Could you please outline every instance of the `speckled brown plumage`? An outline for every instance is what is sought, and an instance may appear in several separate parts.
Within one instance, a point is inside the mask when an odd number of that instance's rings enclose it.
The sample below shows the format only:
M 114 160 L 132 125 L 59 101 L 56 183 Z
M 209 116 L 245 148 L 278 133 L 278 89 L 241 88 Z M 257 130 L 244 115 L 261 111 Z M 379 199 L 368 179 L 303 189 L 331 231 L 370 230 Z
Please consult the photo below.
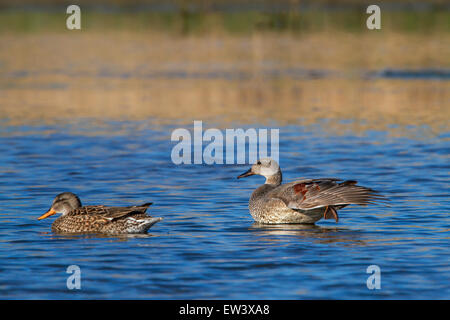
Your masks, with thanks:
M 59 217 L 52 223 L 52 231 L 57 232 L 94 232 L 114 234 L 129 233 L 144 233 L 155 223 L 163 219 L 160 218 L 153 218 L 145 214 L 145 212 L 148 206 L 142 207 L 118 207 L 92 206 L 86 206 L 75 210 L 65 215 Z
M 81 206 L 81 202 L 77 196 L 69 192 L 65 192 L 56 197 L 49 211 L 38 219 L 42 219 L 55 213 L 59 212 L 63 214 L 54 221 L 51 228 L 53 232 L 66 233 L 102 233 L 113 234 L 136 233 L 145 233 L 154 224 L 162 220 L 162 218 L 153 218 L 145 213 L 151 203 L 138 206 L 118 207 L 109 207 L 101 205 L 87 206 Z

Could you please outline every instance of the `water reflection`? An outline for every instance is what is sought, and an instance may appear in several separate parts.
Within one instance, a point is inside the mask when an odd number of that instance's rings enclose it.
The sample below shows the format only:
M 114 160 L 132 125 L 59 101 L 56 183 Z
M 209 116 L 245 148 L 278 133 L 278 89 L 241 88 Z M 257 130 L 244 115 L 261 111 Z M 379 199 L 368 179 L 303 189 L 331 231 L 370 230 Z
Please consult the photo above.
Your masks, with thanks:
M 155 236 L 150 233 L 142 234 L 121 234 L 117 235 L 97 233 L 74 233 L 52 232 L 40 232 L 39 235 L 41 236 L 45 236 L 50 240 L 68 240 L 91 239 L 109 239 L 117 241 L 126 241 L 132 239 L 145 239 L 150 238 Z
M 325 227 L 317 225 L 287 224 L 282 224 L 270 225 L 257 223 L 253 223 L 249 228 L 250 231 L 253 231 L 264 237 L 265 240 L 269 240 L 275 236 L 292 236 L 312 241 L 323 244 L 332 243 L 339 243 L 349 245 L 366 245 L 365 241 L 361 239 L 362 236 L 361 231 L 339 227 Z
M 448 48 L 439 33 L 410 39 L 407 34 L 391 36 L 391 42 L 364 32 L 353 38 L 346 34 L 323 34 L 303 35 L 301 42 L 297 37 L 263 34 L 248 38 L 222 36 L 173 39 L 169 37 L 151 37 L 145 34 L 97 34 L 88 32 L 77 35 L 30 34 L 25 37 L 2 35 L 0 43 L 11 49 L 0 53 L 0 91 L 1 120 L 13 125 L 69 123 L 95 118 L 98 124 L 95 128 L 99 131 L 104 121 L 129 119 L 137 121 L 153 118 L 173 124 L 195 120 L 217 121 L 222 125 L 229 125 L 237 122 L 265 124 L 276 121 L 280 124 L 321 124 L 322 119 L 329 119 L 322 129 L 329 133 L 342 135 L 348 132 L 359 134 L 372 130 L 385 130 L 396 136 L 411 135 L 409 126 L 422 127 L 419 136 L 443 134 L 448 130 L 450 108 L 445 107 L 450 98 L 448 70 L 437 68 L 424 68 L 430 61 L 448 66 Z M 407 56 L 410 69 L 405 69 L 404 52 L 416 52 Z M 196 55 L 187 54 L 186 48 L 195 48 Z M 386 54 L 380 55 L 379 51 L 394 52 L 399 51 L 397 55 Z M 131 58 L 123 60 L 124 52 Z M 362 46 L 367 50 L 354 50 Z M 84 126 L 77 129 L 83 132 Z

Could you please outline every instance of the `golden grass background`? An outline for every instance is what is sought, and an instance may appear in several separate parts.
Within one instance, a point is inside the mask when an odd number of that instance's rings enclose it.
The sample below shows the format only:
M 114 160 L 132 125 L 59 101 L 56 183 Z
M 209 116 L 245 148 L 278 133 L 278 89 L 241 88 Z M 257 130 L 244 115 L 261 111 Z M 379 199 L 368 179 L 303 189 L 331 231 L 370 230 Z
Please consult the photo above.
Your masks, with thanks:
M 297 34 L 263 31 L 240 34 L 231 34 L 219 31 L 206 34 L 193 34 L 183 35 L 154 30 L 136 32 L 125 30 L 88 30 L 74 31 L 62 30 L 25 33 L 14 31 L 0 33 L 0 119 L 14 125 L 37 123 L 63 123 L 86 118 L 102 121 L 155 119 L 188 123 L 194 120 L 212 120 L 224 125 L 231 122 L 258 124 L 277 123 L 315 123 L 323 119 L 331 120 L 326 130 L 340 131 L 350 129 L 360 133 L 370 129 L 389 130 L 395 134 L 403 134 L 404 127 L 426 125 L 429 133 L 433 135 L 448 131 L 450 116 L 450 88 L 448 80 L 435 80 L 368 78 L 364 76 L 371 72 L 389 69 L 448 69 L 450 65 L 450 37 L 448 32 L 416 33 L 391 30 L 351 32 L 329 30 Z M 291 70 L 303 72 L 327 72 L 325 77 L 292 76 Z M 338 122 L 343 119 L 355 120 L 344 126 Z M 401 126 L 393 130 L 392 125 Z

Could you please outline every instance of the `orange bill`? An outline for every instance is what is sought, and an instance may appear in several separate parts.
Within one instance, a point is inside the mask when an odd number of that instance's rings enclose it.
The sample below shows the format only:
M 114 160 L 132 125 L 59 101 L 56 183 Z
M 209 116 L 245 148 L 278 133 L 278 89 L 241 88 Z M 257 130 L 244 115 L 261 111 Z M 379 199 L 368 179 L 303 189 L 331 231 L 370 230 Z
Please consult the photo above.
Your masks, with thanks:
M 56 213 L 56 211 L 52 209 L 51 209 L 38 218 L 38 220 L 44 219 Z

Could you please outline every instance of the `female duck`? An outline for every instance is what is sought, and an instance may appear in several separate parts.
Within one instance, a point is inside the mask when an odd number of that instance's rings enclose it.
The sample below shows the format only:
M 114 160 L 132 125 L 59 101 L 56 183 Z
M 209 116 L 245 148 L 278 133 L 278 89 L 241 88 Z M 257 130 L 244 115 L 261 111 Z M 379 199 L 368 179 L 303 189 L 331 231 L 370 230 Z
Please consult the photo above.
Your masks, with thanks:
M 78 196 L 70 192 L 65 192 L 56 196 L 50 209 L 44 214 L 37 219 L 39 220 L 44 219 L 56 213 L 63 214 L 52 223 L 52 232 L 75 233 L 100 233 L 115 234 L 138 233 L 145 233 L 154 224 L 162 220 L 162 218 L 154 218 L 146 214 L 146 210 L 153 203 L 147 203 L 139 206 L 117 207 L 109 207 L 101 205 L 83 206 Z

